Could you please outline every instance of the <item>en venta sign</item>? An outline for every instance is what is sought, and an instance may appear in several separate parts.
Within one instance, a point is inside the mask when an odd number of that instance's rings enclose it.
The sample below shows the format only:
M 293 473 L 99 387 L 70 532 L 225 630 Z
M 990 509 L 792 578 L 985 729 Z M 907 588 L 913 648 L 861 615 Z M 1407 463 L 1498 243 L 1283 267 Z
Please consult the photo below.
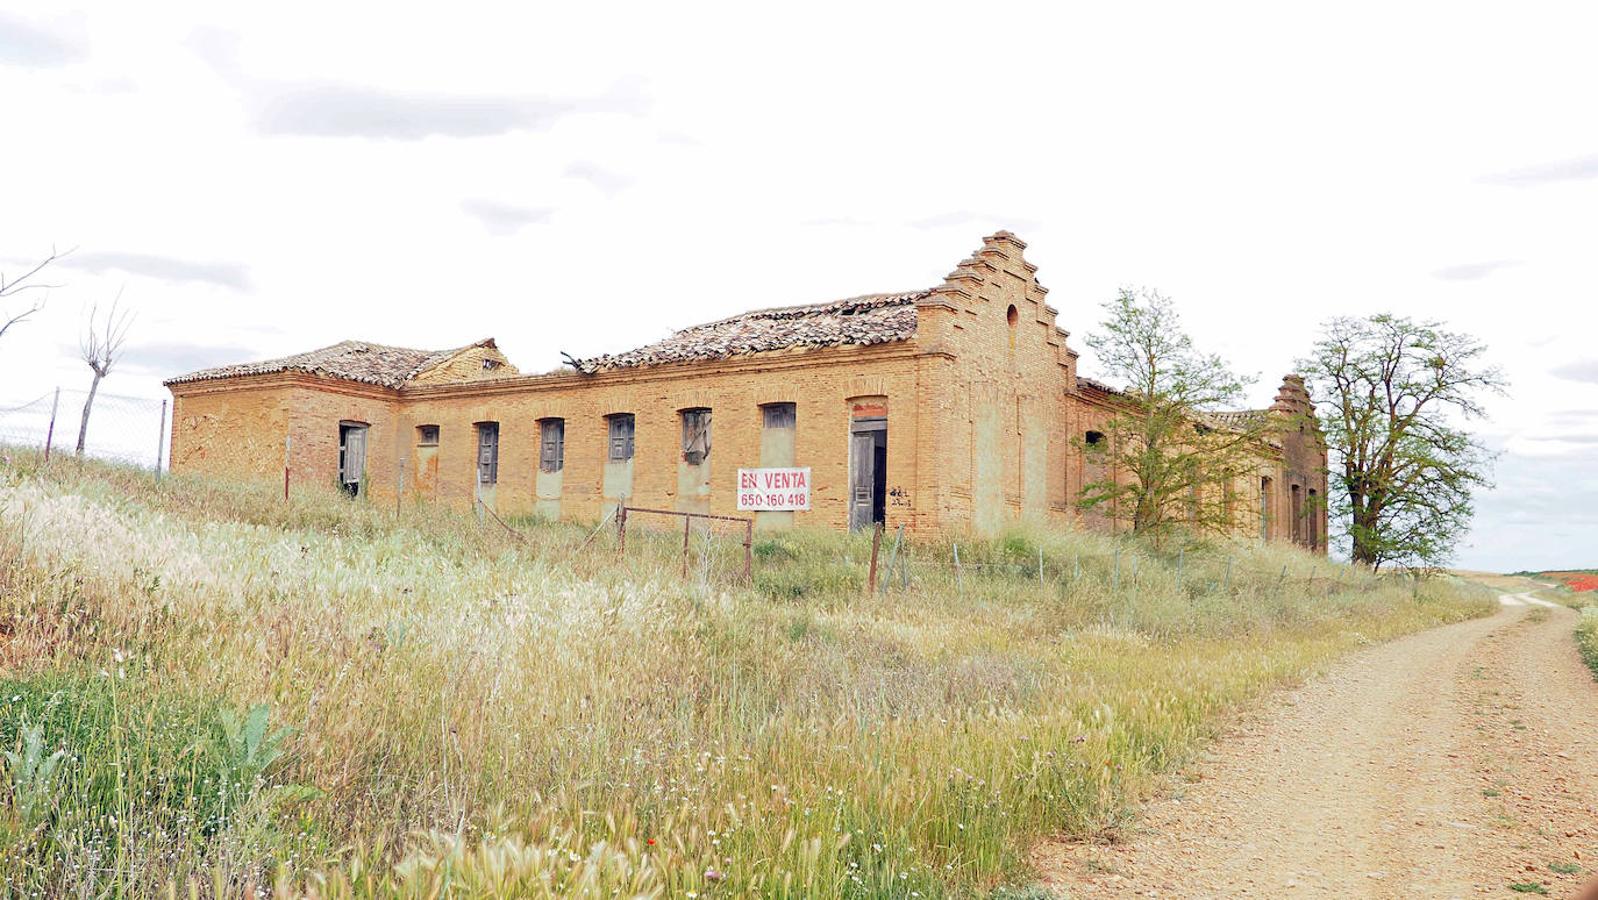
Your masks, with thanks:
M 738 470 L 737 509 L 741 511 L 801 511 L 810 509 L 810 467 L 794 468 L 755 468 Z

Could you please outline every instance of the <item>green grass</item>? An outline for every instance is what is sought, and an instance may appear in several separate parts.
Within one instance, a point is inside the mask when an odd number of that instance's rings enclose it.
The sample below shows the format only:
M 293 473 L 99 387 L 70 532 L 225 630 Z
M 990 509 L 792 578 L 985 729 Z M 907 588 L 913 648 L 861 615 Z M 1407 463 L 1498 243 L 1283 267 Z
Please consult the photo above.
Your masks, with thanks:
M 1575 637 L 1581 656 L 1593 673 L 1595 678 L 1598 678 L 1598 606 L 1588 605 L 1581 608 L 1581 616 L 1575 630 Z
M 169 887 L 209 894 L 314 891 L 322 896 L 572 894 L 828 897 L 1036 896 L 1026 851 L 1045 835 L 1112 836 L 1234 709 L 1357 646 L 1492 610 L 1491 595 L 1443 578 L 1414 588 L 1283 548 L 1221 543 L 1151 548 L 1097 534 L 1020 529 L 993 541 L 960 541 L 957 572 L 952 540 L 910 545 L 884 591 L 865 592 L 869 538 L 804 531 L 757 537 L 754 585 L 741 585 L 742 549 L 733 538 L 693 535 L 689 579 L 681 579 L 681 532 L 629 532 L 627 556 L 617 557 L 613 535 L 580 525 L 511 522 L 516 533 L 433 507 L 380 508 L 327 493 L 283 502 L 271 485 L 234 485 L 67 463 L 45 471 L 23 454 L 0 474 L 0 676 L 4 685 L 3 750 L 25 751 L 28 727 L 67 756 L 43 787 L 7 771 L 0 871 L 8 893 L 164 895 Z M 49 812 L 25 822 L 15 813 L 24 794 Z

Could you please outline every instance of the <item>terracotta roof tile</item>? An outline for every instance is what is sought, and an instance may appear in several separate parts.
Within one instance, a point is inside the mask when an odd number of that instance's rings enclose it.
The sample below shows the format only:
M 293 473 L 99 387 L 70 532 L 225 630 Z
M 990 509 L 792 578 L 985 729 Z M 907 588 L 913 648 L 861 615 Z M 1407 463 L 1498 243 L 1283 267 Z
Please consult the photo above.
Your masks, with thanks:
M 293 371 L 304 372 L 396 389 L 421 372 L 470 347 L 493 346 L 493 340 L 489 339 L 466 347 L 432 351 L 389 346 L 362 341 L 348 340 L 327 347 L 276 359 L 210 368 L 168 379 L 165 384 L 173 384 Z
M 853 345 L 872 345 L 909 339 L 915 335 L 917 316 L 915 303 L 931 294 L 930 289 L 916 292 L 866 295 L 828 303 L 754 311 L 714 322 L 683 329 L 658 342 L 628 352 L 578 360 L 578 370 L 587 373 L 616 369 L 718 359 L 776 350 Z
M 1271 410 L 1223 410 L 1203 414 L 1223 426 L 1233 428 L 1246 428 L 1262 424 Z

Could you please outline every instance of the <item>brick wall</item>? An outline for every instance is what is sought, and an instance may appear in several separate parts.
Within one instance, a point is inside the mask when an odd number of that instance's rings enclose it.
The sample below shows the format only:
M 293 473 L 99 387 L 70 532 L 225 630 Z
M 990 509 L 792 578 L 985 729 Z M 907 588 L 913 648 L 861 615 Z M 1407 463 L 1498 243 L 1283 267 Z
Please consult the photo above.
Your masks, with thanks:
M 797 409 L 790 464 L 812 468 L 812 508 L 789 517 L 765 517 L 764 525 L 792 524 L 844 528 L 849 522 L 851 409 L 858 402 L 887 408 L 887 526 L 992 534 L 1012 521 L 1079 521 L 1072 502 L 1089 479 L 1074 442 L 1112 414 L 1110 397 L 1079 389 L 1073 352 L 1019 239 L 1000 231 L 918 303 L 915 338 L 881 345 L 767 352 L 754 356 L 577 374 L 518 376 L 509 364 L 484 371 L 482 359 L 505 360 L 491 342 L 468 349 L 396 391 L 297 373 L 175 384 L 173 468 L 250 477 L 281 475 L 284 436 L 292 437 L 292 481 L 297 485 L 332 486 L 338 470 L 339 423 L 367 423 L 367 486 L 372 501 L 393 502 L 398 489 L 407 500 L 470 504 L 477 493 L 477 423 L 499 423 L 498 483 L 485 499 L 504 515 L 539 513 L 592 521 L 604 514 L 608 438 L 606 415 L 631 412 L 636 422 L 630 504 L 735 515 L 737 468 L 762 465 L 763 404 L 792 403 Z M 1286 438 L 1285 453 L 1261 461 L 1279 485 L 1275 505 L 1284 510 L 1292 482 L 1325 496 L 1324 453 L 1315 434 Z M 681 410 L 712 409 L 712 450 L 702 466 L 684 466 Z M 564 467 L 557 477 L 539 473 L 540 419 L 565 420 Z M 1257 503 L 1258 489 L 1243 483 L 1236 490 L 1239 510 Z M 419 446 L 422 425 L 439 427 L 437 446 Z M 1088 516 L 1089 526 L 1116 527 L 1112 515 Z

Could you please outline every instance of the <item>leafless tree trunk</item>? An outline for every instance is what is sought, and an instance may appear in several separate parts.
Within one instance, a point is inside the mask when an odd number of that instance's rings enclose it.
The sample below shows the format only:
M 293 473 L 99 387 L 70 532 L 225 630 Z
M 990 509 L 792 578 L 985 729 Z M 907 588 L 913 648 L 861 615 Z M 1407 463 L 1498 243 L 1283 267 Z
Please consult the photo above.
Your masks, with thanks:
M 46 291 L 55 286 L 34 280 L 45 268 L 72 251 L 58 252 L 52 249 L 51 254 L 18 277 L 10 279 L 0 272 L 0 303 L 27 291 Z M 13 326 L 20 323 L 41 310 L 46 300 L 42 298 L 13 315 L 0 312 L 0 338 Z
M 97 307 L 91 307 L 86 330 L 80 341 L 80 356 L 93 372 L 93 379 L 83 410 L 75 452 L 81 457 L 84 451 L 91 411 L 101 380 L 109 374 L 120 355 L 132 318 L 131 311 L 118 309 L 120 293 L 114 301 L 103 323 L 97 321 Z

